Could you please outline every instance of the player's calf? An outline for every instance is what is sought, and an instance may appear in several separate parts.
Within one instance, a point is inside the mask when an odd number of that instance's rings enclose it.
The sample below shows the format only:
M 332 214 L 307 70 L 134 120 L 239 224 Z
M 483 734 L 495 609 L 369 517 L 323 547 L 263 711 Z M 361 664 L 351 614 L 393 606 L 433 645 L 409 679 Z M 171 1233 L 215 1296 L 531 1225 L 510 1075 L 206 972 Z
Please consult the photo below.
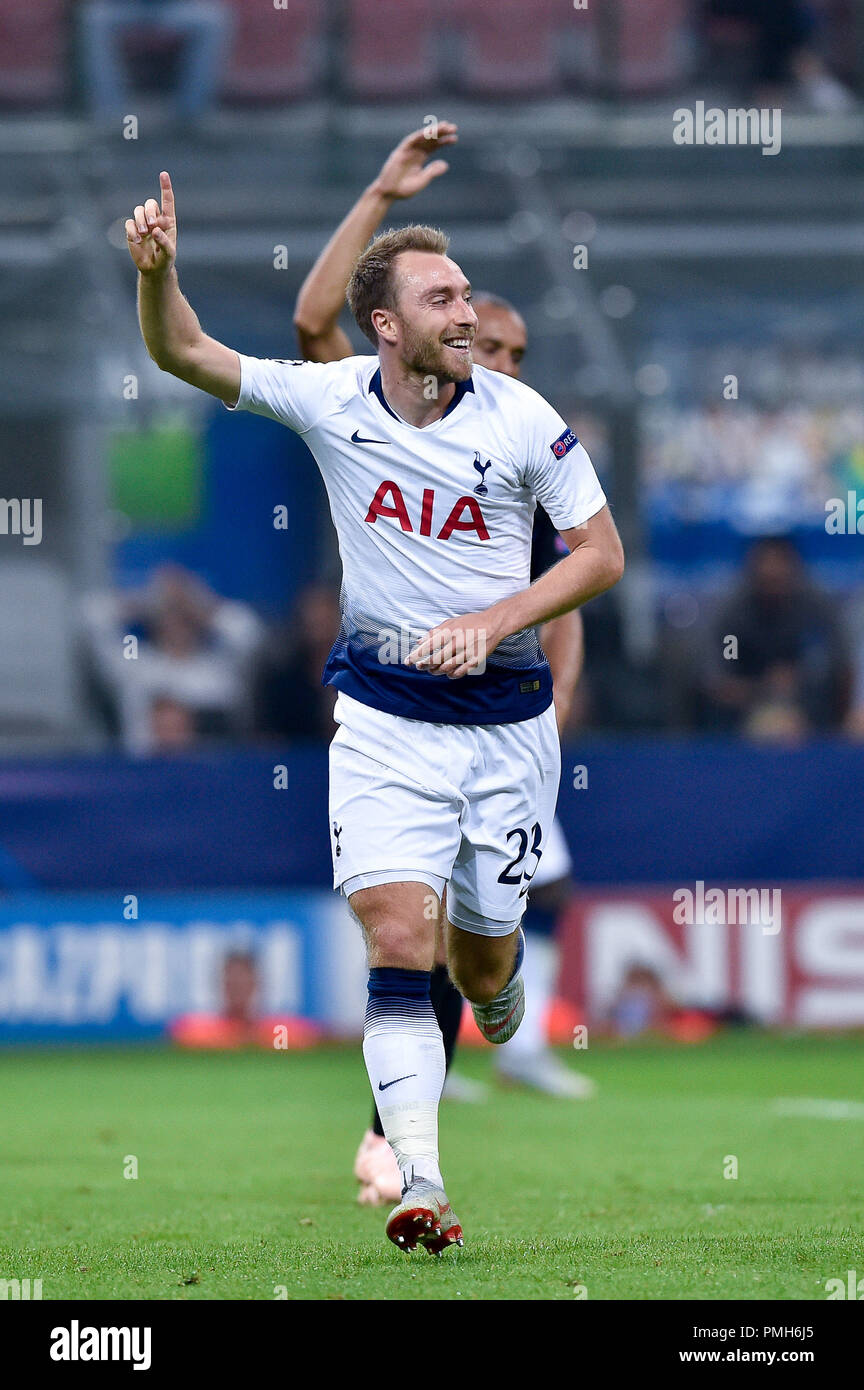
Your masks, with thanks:
M 416 1179 L 430 1183 L 435 1189 L 443 1187 L 438 1155 L 438 1107 L 445 1074 L 445 1056 L 442 1038 L 430 997 L 431 973 L 435 949 L 435 920 L 423 912 L 429 896 L 429 886 L 404 880 L 361 889 L 350 896 L 351 907 L 362 920 L 369 947 L 370 968 L 363 1045 L 364 1059 L 384 1133 L 399 1167 L 403 1189 Z
M 448 967 L 451 978 L 465 998 L 473 1004 L 483 1005 L 491 1002 L 509 982 L 521 966 L 522 939 L 516 927 L 506 935 L 487 936 L 461 928 L 451 921 L 448 925 Z
M 502 986 L 498 975 L 499 986 L 494 996 L 487 993 L 491 980 L 497 978 L 491 974 L 484 977 L 482 970 L 469 985 L 485 982 L 486 989 L 475 997 L 465 995 L 471 1000 L 473 1014 L 479 1028 L 488 1041 L 498 1044 L 508 1041 L 516 1032 L 524 1016 L 525 1004 L 525 994 L 521 971 L 525 945 L 524 934 L 520 926 L 514 934 L 515 940 L 509 936 L 503 939 L 511 949 L 509 971 Z M 490 938 L 483 938 L 488 945 Z

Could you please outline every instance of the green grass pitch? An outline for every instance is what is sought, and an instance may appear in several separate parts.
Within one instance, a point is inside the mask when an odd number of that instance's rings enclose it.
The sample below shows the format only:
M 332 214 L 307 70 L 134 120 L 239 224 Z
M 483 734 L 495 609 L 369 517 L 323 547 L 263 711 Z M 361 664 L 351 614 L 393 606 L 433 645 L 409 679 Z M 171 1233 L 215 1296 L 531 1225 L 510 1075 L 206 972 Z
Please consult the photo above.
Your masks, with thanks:
M 442 1154 L 449 1195 L 465 1229 L 466 1246 L 437 1260 L 422 1252 L 403 1255 L 383 1238 L 384 1211 L 358 1208 L 351 1170 L 356 1146 L 367 1120 L 368 1088 L 359 1047 L 333 1047 L 309 1053 L 184 1054 L 167 1050 L 9 1051 L 0 1054 L 0 1138 L 5 1216 L 0 1244 L 0 1278 L 42 1278 L 44 1299 L 554 1299 L 825 1299 L 825 1281 L 864 1267 L 862 1049 L 860 1038 L 731 1034 L 700 1046 L 598 1044 L 571 1057 L 598 1082 L 599 1095 L 588 1103 L 559 1102 L 522 1091 L 496 1089 L 484 1105 L 443 1104 L 441 1121 Z M 785 1097 L 858 1102 L 838 1117 L 778 1113 L 775 1102 Z M 479 1079 L 491 1079 L 489 1053 L 462 1052 L 460 1068 Z M 730 1155 L 738 1161 L 738 1178 L 723 1177 Z M 126 1178 L 127 1156 L 137 1158 L 138 1178 Z

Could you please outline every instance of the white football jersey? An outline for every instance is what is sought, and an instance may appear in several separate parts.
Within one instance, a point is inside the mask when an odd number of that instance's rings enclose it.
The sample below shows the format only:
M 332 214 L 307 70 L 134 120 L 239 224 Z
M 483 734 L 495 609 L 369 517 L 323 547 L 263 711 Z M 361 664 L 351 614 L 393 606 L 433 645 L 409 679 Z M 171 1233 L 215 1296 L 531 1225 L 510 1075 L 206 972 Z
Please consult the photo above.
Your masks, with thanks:
M 469 724 L 507 723 L 534 717 L 552 702 L 551 675 L 533 628 L 504 639 L 481 671 L 456 681 L 403 665 L 414 641 L 444 620 L 483 609 L 529 586 L 533 513 L 538 500 L 559 531 L 583 524 L 607 502 L 587 453 L 560 415 L 539 395 L 523 383 L 479 366 L 457 392 L 443 417 L 420 429 L 402 420 L 384 399 L 378 357 L 354 357 L 327 364 L 241 357 L 241 389 L 236 407 L 276 419 L 299 434 L 313 453 L 326 487 L 343 565 L 342 628 L 325 669 L 324 680 L 369 705 L 391 713 L 434 722 Z

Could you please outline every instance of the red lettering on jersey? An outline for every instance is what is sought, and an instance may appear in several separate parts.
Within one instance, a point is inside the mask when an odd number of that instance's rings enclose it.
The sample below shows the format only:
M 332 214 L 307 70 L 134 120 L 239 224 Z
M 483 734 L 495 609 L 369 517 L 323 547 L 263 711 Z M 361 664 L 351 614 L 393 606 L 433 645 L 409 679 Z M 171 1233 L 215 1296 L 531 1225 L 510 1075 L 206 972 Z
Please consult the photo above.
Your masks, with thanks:
M 472 496 L 462 496 L 454 505 L 437 538 L 444 540 L 449 538 L 454 530 L 465 531 L 475 531 L 481 540 L 489 540 L 489 534 L 477 499 Z M 470 520 L 461 520 L 462 513 L 467 506 L 470 513 Z
M 393 517 L 398 519 L 403 532 L 412 532 L 413 529 L 401 491 L 397 484 L 391 481 L 383 481 L 379 486 L 369 508 L 365 521 L 373 524 L 379 516 Z M 393 506 L 384 506 L 384 499 L 389 493 L 392 498 Z
M 423 536 L 431 536 L 431 532 L 434 497 L 434 489 L 425 488 L 423 492 L 423 501 L 419 532 Z
M 489 533 L 478 500 L 472 495 L 460 497 L 452 508 L 436 539 L 448 540 L 454 531 L 474 531 L 481 540 L 489 540 Z M 398 520 L 403 532 L 412 533 L 413 528 L 402 492 L 394 481 L 385 480 L 379 485 L 365 518 L 366 522 L 373 523 L 380 517 L 390 517 Z M 435 495 L 433 488 L 424 488 L 423 493 L 419 532 L 422 536 L 431 536 Z M 467 507 L 469 517 L 462 519 Z M 390 504 L 385 501 L 389 496 Z

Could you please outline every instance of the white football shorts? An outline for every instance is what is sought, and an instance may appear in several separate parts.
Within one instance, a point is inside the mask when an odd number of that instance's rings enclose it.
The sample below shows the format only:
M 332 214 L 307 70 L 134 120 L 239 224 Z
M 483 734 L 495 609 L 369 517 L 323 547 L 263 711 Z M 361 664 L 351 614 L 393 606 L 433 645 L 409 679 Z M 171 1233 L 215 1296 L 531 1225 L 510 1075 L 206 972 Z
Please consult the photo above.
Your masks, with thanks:
M 519 926 L 531 880 L 542 862 L 545 843 L 553 822 L 560 774 L 560 749 L 553 705 L 531 720 L 499 725 L 455 725 L 414 720 L 380 711 L 339 692 L 334 713 L 339 728 L 330 745 L 330 827 L 335 886 L 347 896 L 361 888 L 386 882 L 409 881 L 427 883 L 440 898 L 446 885 L 449 920 L 462 929 L 488 936 L 507 936 Z

